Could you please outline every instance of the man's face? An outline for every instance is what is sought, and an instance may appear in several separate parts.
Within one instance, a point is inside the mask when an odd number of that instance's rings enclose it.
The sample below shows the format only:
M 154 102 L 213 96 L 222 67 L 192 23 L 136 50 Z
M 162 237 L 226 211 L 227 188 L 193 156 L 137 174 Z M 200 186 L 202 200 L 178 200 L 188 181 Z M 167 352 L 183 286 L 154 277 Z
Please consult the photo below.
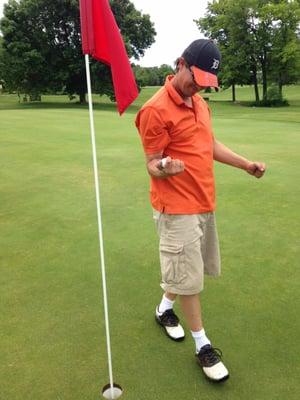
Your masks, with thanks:
M 179 69 L 177 73 L 178 87 L 183 97 L 190 97 L 194 95 L 201 90 L 205 88 L 196 84 L 192 70 L 188 67 L 184 61 L 180 60 L 178 65 Z

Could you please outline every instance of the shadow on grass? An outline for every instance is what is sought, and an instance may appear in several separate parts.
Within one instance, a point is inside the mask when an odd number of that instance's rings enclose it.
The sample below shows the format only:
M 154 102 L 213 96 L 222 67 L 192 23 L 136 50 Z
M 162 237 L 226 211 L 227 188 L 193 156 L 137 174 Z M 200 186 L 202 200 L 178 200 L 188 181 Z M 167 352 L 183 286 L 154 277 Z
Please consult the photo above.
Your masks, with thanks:
M 48 109 L 78 109 L 76 110 L 87 109 L 88 111 L 88 104 L 83 104 L 72 102 L 74 103 L 54 102 L 48 102 L 44 102 L 20 103 L 4 104 L 0 105 L 0 111 L 9 110 L 26 110 L 31 109 L 29 110 Z M 93 103 L 93 110 L 112 112 L 118 112 L 117 107 L 115 103 Z M 140 108 L 142 104 L 132 104 L 126 111 L 126 113 L 136 113 Z
M 45 101 L 40 102 L 17 103 L 8 103 L 0 104 L 0 111 L 9 110 L 24 110 L 28 109 L 32 110 L 45 109 L 75 109 L 79 110 L 84 109 L 88 109 L 88 103 L 82 104 L 75 102 L 65 102 Z M 116 103 L 102 102 L 93 102 L 93 109 L 99 111 L 118 112 Z M 226 100 L 209 100 L 208 104 L 212 103 L 218 104 L 222 103 L 223 105 L 232 106 L 242 106 L 241 102 L 234 102 Z M 136 101 L 126 110 L 126 113 L 137 113 L 144 103 Z
M 81 110 L 88 110 L 88 103 L 82 104 L 75 102 L 65 102 L 45 101 L 40 102 L 36 102 L 20 103 L 16 102 L 8 103 L 0 103 L 0 111 L 11 110 L 36 110 L 43 109 L 47 110 L 56 109 L 64 109 L 68 110 L 72 109 Z M 257 108 L 252 102 L 246 101 L 239 101 L 233 102 L 230 100 L 215 100 L 209 99 L 208 104 L 214 105 L 221 104 L 226 107 L 234 108 L 238 107 L 249 108 Z M 109 112 L 118 113 L 116 103 L 104 102 L 93 102 L 93 109 L 96 111 L 102 111 Z M 126 114 L 136 114 L 139 110 L 142 107 L 143 103 L 139 101 L 135 101 L 126 111 Z M 296 100 L 289 101 L 289 106 L 300 107 L 300 101 Z M 279 109 L 283 107 L 262 107 L 261 105 L 260 109 L 266 109 L 275 108 Z

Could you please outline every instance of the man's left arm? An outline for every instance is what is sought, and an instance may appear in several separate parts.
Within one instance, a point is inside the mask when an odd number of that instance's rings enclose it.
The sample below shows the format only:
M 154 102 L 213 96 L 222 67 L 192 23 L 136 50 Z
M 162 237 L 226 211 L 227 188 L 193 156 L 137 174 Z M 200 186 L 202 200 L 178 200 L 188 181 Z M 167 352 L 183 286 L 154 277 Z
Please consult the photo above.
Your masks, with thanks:
M 260 178 L 264 175 L 266 168 L 265 163 L 256 161 L 251 161 L 241 156 L 234 152 L 223 144 L 214 139 L 213 155 L 215 160 L 219 162 L 227 164 L 237 168 L 244 169 L 248 173 L 256 177 L 256 178 Z

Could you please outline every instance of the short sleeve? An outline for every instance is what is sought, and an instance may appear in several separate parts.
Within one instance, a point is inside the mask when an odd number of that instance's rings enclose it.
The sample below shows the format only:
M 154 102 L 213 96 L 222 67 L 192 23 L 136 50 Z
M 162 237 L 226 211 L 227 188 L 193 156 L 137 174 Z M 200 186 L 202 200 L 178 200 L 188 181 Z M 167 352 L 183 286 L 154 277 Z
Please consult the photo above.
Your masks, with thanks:
M 158 111 L 151 107 L 146 107 L 139 112 L 135 121 L 141 138 L 145 153 L 148 154 L 154 154 L 163 151 L 171 141 L 167 128 Z

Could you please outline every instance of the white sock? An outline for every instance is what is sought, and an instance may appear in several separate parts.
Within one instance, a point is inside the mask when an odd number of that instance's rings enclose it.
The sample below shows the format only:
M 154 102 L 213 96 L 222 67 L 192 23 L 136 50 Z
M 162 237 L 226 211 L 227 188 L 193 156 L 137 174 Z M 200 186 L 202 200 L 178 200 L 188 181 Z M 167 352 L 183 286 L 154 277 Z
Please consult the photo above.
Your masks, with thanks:
M 208 344 L 211 344 L 210 340 L 207 337 L 203 328 L 202 330 L 194 332 L 195 331 L 191 331 L 191 333 L 195 341 L 196 349 L 196 353 L 198 353 L 202 347 Z
M 172 309 L 175 302 L 175 300 L 173 301 L 168 299 L 164 294 L 162 298 L 162 300 L 158 308 L 158 311 L 160 314 L 165 312 L 166 310 L 171 309 Z

